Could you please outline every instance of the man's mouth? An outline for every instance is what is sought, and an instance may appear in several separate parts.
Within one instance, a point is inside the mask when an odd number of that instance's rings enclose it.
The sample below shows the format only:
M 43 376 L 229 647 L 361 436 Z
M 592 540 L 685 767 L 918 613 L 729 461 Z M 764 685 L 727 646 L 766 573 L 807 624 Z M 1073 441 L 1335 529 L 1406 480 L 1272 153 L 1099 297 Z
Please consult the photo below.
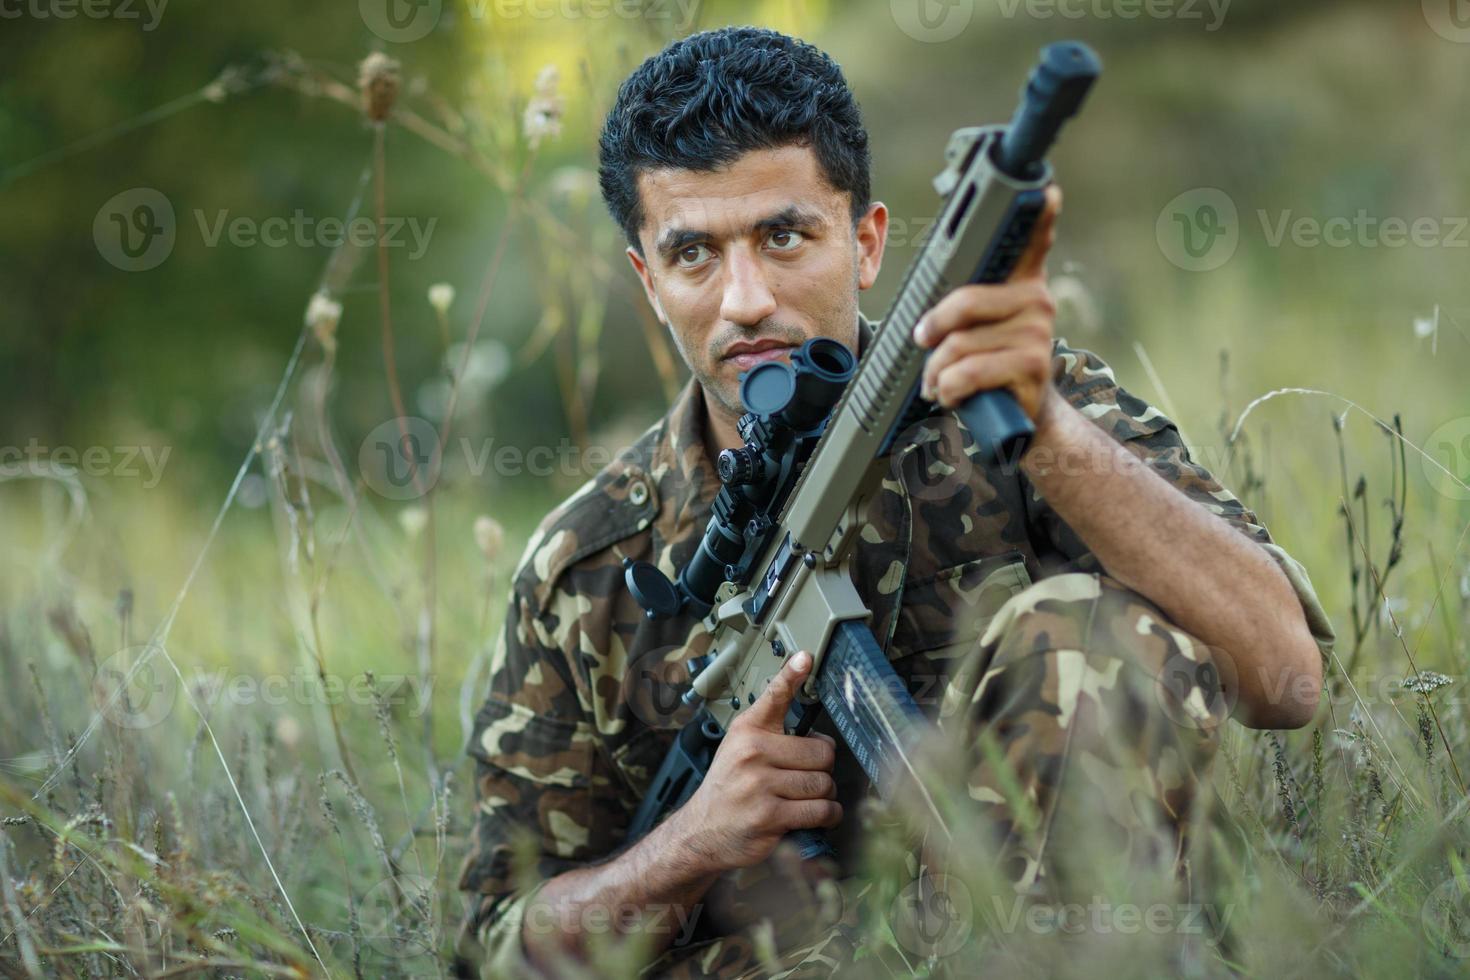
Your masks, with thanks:
M 741 371 L 745 371 L 763 362 L 787 357 L 795 349 L 795 345 L 773 339 L 763 339 L 756 341 L 741 341 L 731 345 L 722 359 L 726 362 L 734 365 Z

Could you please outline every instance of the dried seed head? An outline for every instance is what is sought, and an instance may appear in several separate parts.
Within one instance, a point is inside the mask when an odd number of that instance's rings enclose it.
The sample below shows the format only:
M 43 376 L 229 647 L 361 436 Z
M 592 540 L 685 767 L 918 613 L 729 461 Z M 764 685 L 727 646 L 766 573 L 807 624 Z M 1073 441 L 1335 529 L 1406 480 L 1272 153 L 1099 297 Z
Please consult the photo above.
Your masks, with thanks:
M 486 515 L 481 515 L 474 521 L 474 535 L 476 543 L 488 562 L 493 562 L 498 555 L 503 545 L 504 535 L 503 528 L 499 522 Z
M 1404 689 L 1415 693 L 1428 694 L 1442 687 L 1448 686 L 1454 683 L 1454 679 L 1444 674 L 1434 671 L 1423 670 L 1412 674 L 1405 678 L 1401 685 Z
M 430 286 L 428 292 L 428 301 L 440 316 L 445 316 L 455 297 L 455 289 L 451 284 L 441 282 Z
M 362 96 L 364 112 L 372 122 L 382 122 L 389 116 L 394 104 L 400 87 L 399 65 L 398 61 L 380 52 L 372 52 L 359 65 L 358 86 Z
M 319 291 L 311 297 L 305 316 L 306 325 L 311 329 L 324 350 L 334 352 L 336 347 L 335 335 L 342 311 L 342 306 L 340 302 L 332 299 L 325 291 Z
M 526 108 L 523 120 L 523 129 L 530 146 L 535 149 L 544 137 L 554 137 L 560 134 L 564 100 L 558 91 L 559 71 L 554 65 L 547 65 L 539 73 L 533 87 L 533 94 Z

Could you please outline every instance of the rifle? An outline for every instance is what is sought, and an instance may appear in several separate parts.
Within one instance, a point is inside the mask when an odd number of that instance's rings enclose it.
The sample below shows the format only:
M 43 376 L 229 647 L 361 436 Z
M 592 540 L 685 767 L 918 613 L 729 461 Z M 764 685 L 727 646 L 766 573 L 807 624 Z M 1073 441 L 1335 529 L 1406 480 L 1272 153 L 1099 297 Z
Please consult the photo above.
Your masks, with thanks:
M 710 653 L 687 664 L 694 683 L 682 700 L 700 707 L 670 748 L 629 829 L 635 840 L 690 798 L 707 773 L 724 733 L 741 709 L 753 703 L 790 654 L 806 649 L 814 663 L 784 722 L 788 733 L 805 735 L 823 709 L 883 799 L 915 792 L 944 827 L 913 767 L 910 752 L 930 727 L 865 622 L 872 616 L 851 581 L 849 566 L 864 509 L 881 482 L 897 434 L 937 410 L 917 394 L 926 351 L 911 340 L 916 321 L 956 284 L 1005 282 L 1028 244 L 1052 176 L 1044 156 L 1101 71 L 1096 54 L 1080 43 L 1064 41 L 1044 48 L 1009 127 L 960 128 L 945 150 L 946 167 L 933 182 L 943 201 L 940 217 L 906 274 L 896 298 L 858 364 L 844 345 L 828 338 L 811 338 L 786 362 L 768 361 L 741 375 L 741 448 L 722 451 L 716 463 L 722 486 L 696 554 L 672 582 L 650 562 L 625 560 L 625 584 L 651 619 L 692 611 L 713 635 Z M 1015 461 L 1023 453 L 1034 427 L 1008 391 L 978 392 L 956 411 L 988 462 Z M 830 845 L 818 830 L 788 834 L 806 859 L 832 853 Z

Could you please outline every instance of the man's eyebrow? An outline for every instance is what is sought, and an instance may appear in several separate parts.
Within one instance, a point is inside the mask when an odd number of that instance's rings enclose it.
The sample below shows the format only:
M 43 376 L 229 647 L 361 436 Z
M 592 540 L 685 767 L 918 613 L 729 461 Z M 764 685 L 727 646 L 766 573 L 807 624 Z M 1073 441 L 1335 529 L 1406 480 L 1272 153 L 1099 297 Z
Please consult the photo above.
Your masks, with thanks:
M 826 221 L 821 211 L 793 203 L 754 222 L 748 230 L 752 232 L 781 228 L 807 229 L 825 227 Z M 663 256 L 672 255 L 687 246 L 708 240 L 712 236 L 707 231 L 681 227 L 671 227 L 661 234 L 656 244 L 656 251 Z

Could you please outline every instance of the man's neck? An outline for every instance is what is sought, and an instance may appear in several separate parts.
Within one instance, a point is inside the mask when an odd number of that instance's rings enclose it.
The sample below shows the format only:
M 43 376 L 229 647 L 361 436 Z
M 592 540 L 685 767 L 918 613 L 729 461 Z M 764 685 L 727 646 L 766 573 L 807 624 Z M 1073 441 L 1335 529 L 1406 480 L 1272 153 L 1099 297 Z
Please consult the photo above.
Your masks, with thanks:
M 740 437 L 735 419 L 716 409 L 707 392 L 702 392 L 705 402 L 705 427 L 704 438 L 707 456 L 713 467 L 721 450 L 738 448 L 744 445 L 744 440 Z

